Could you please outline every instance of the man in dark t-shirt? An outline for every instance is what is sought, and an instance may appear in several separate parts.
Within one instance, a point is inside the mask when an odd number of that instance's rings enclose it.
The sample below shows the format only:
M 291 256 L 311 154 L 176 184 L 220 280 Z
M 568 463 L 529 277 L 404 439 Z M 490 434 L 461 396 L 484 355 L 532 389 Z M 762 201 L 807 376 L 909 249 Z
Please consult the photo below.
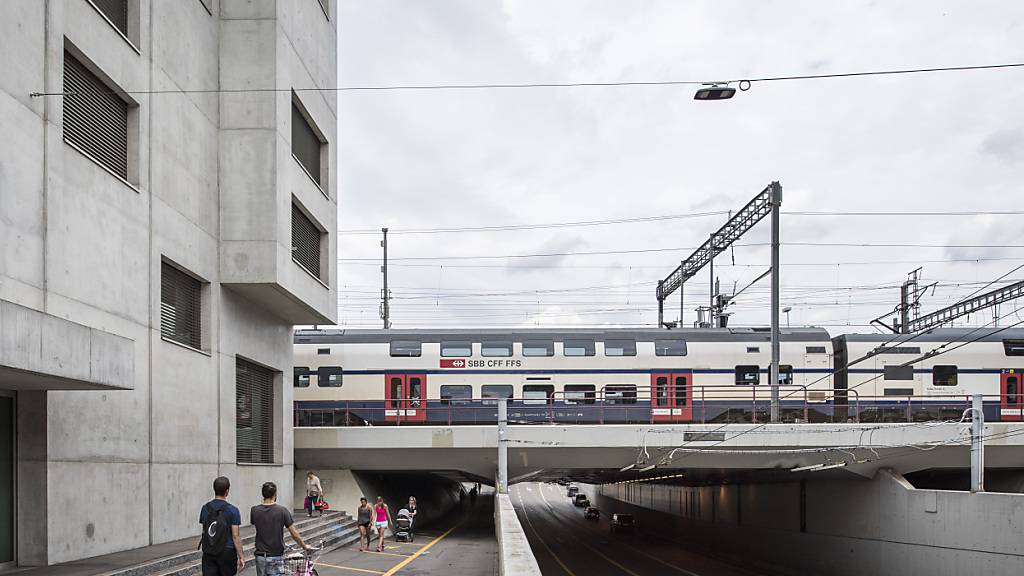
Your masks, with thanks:
M 221 554 L 217 555 L 209 554 L 204 554 L 202 558 L 202 576 L 233 576 L 245 566 L 240 535 L 241 518 L 239 509 L 226 501 L 230 488 L 230 483 L 228 478 L 222 476 L 217 478 L 213 483 L 215 498 L 202 507 L 199 518 L 200 525 L 205 526 L 208 516 L 207 507 L 211 508 L 215 514 L 224 508 L 224 516 L 230 529 L 230 535 Z
M 310 549 L 303 541 L 295 527 L 291 512 L 286 508 L 277 504 L 277 486 L 272 482 L 265 482 L 262 487 L 263 503 L 251 508 L 251 521 L 256 530 L 255 549 L 257 576 L 277 576 L 285 573 L 283 557 L 285 549 L 283 532 L 286 528 L 294 540 L 299 546 L 308 551 Z

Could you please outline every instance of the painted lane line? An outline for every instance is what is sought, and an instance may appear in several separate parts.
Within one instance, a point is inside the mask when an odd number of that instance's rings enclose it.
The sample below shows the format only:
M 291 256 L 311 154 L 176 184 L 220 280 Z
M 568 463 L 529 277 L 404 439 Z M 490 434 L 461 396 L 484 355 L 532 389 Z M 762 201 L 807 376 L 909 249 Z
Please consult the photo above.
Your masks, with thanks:
M 459 523 L 431 541 L 427 544 L 398 564 L 383 574 L 383 576 L 392 576 L 398 572 L 402 568 L 410 563 L 425 552 L 430 548 L 443 539 L 463 524 Z
M 576 576 L 566 565 L 557 554 L 556 555 L 536 530 L 531 521 L 525 504 L 522 497 L 522 491 L 517 489 L 516 493 L 519 498 L 522 511 L 527 524 L 534 535 L 536 540 L 543 546 L 548 553 L 564 571 L 564 572 L 570 576 Z
M 326 567 L 338 570 L 353 571 L 363 573 L 368 573 L 372 574 L 383 575 L 385 572 L 379 571 L 359 568 L 328 564 L 323 562 L 317 562 L 316 565 L 318 567 Z

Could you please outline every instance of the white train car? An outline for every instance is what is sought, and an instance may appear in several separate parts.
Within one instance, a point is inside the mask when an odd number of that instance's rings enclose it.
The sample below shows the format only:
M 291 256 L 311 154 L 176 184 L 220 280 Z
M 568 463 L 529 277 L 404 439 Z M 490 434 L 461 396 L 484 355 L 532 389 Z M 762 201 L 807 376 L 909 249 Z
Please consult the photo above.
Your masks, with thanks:
M 295 335 L 295 396 L 297 425 L 315 425 L 493 421 L 496 397 L 512 398 L 512 418 L 563 420 L 582 422 L 670 422 L 758 420 L 767 416 L 769 396 L 770 332 L 760 328 L 677 330 L 385 330 L 298 330 Z M 782 329 L 780 358 L 784 413 L 792 420 L 811 417 L 807 405 L 814 402 L 814 417 L 827 420 L 833 385 L 831 374 L 833 342 L 826 330 L 815 328 Z

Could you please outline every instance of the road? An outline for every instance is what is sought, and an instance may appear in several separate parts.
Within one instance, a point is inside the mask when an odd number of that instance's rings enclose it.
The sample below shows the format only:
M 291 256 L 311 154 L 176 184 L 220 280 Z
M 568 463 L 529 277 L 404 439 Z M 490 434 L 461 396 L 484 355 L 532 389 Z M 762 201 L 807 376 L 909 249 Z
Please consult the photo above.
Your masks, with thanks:
M 494 532 L 493 497 L 483 494 L 472 508 L 463 513 L 454 514 L 448 520 L 416 531 L 414 543 L 396 543 L 392 537 L 387 538 L 384 553 L 359 551 L 356 543 L 323 555 L 315 568 L 321 576 L 356 576 L 360 575 L 397 576 L 422 576 L 442 574 L 446 576 L 497 576 L 497 545 Z
M 686 550 L 677 543 L 635 535 L 613 535 L 609 533 L 608 518 L 603 515 L 599 522 L 585 520 L 581 509 L 574 506 L 565 495 L 565 488 L 555 484 L 528 483 L 510 486 L 511 498 L 544 576 L 620 576 L 663 576 L 667 574 L 679 574 L 691 576 L 757 576 L 754 572 L 724 563 Z

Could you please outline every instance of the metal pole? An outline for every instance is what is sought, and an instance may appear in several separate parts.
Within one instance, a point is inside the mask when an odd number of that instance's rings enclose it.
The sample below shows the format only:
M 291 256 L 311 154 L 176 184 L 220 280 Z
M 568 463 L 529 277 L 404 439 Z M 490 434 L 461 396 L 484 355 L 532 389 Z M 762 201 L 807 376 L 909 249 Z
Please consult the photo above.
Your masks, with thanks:
M 660 330 L 663 326 L 664 298 L 660 296 L 662 293 L 663 280 L 659 280 L 658 285 L 658 292 L 659 296 L 658 301 L 658 319 L 657 326 Z
M 779 378 L 780 344 L 779 311 L 780 303 L 780 267 L 779 263 L 780 241 L 780 208 L 782 200 L 782 187 L 777 181 L 771 183 L 772 193 L 771 248 L 771 266 L 772 270 L 771 291 L 771 364 L 770 368 L 771 404 L 770 418 L 772 423 L 779 422 Z
M 684 289 L 685 284 L 681 284 L 679 288 L 680 294 L 680 313 L 679 328 L 682 329 L 684 325 L 683 326 L 685 308 Z M 683 261 L 681 261 L 680 269 L 682 272 Z
M 710 274 L 709 283 L 709 289 L 710 293 L 709 302 L 711 321 L 712 326 L 714 326 L 715 285 L 714 268 L 714 243 L 715 235 L 711 234 L 709 242 L 709 270 Z
M 388 330 L 391 326 L 389 304 L 390 296 L 388 286 L 388 251 L 387 238 L 388 228 L 382 228 L 383 238 L 381 245 L 383 249 L 383 264 L 381 268 L 383 276 L 382 307 L 382 312 L 383 328 Z
M 500 398 L 498 401 L 498 490 L 499 494 L 508 494 L 508 473 L 507 450 L 508 437 L 507 422 L 507 398 Z
M 971 447 L 971 485 L 970 489 L 971 493 L 984 492 L 984 443 L 983 439 L 984 429 L 983 395 L 977 394 L 972 396 L 972 424 Z

